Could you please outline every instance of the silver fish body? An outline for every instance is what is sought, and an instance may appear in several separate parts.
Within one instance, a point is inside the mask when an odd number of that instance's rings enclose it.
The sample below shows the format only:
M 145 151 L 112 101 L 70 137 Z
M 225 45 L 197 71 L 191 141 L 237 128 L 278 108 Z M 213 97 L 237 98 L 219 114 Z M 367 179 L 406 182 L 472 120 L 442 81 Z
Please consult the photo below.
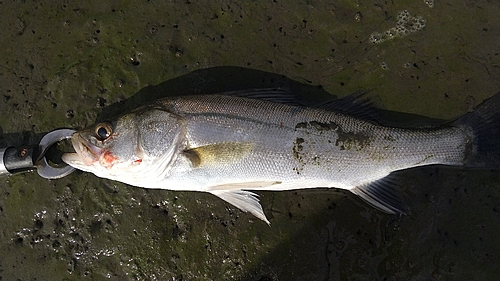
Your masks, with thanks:
M 209 192 L 269 223 L 254 193 L 247 190 L 269 190 L 273 191 L 323 187 L 332 187 L 350 190 L 375 206 L 388 213 L 401 212 L 398 201 L 381 181 L 392 172 L 413 167 L 436 164 L 453 165 L 466 165 L 470 156 L 478 154 L 477 132 L 473 124 L 473 118 L 434 128 L 410 129 L 387 127 L 342 113 L 329 110 L 277 103 L 263 100 L 227 95 L 209 95 L 166 98 L 127 114 L 112 122 L 96 124 L 76 133 L 71 139 L 77 154 L 65 154 L 62 159 L 75 168 L 94 173 L 98 176 L 145 188 Z

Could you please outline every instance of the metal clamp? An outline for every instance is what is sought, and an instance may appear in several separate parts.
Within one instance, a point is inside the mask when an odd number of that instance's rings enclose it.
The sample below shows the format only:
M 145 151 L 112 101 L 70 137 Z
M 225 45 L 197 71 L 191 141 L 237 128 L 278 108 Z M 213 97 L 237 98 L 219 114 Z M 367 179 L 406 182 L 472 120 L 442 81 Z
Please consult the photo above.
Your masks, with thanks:
M 75 132 L 75 130 L 67 129 L 60 129 L 58 130 L 52 131 L 45 135 L 41 140 L 39 144 L 40 155 L 35 162 L 35 166 L 37 167 L 37 173 L 42 177 L 48 179 L 56 179 L 64 177 L 71 173 L 76 169 L 66 164 L 61 167 L 54 167 L 50 165 L 47 161 L 45 157 L 46 152 L 51 146 L 57 142 L 70 138 Z
M 7 149 L 8 148 L 0 148 L 0 176 L 3 175 L 7 175 L 11 173 L 7 170 L 7 169 L 4 162 L 4 156 Z
M 56 143 L 65 139 L 69 139 L 75 131 L 70 129 L 59 129 L 50 132 L 43 136 L 38 145 L 24 146 L 19 149 L 14 147 L 0 148 L 0 175 L 9 175 L 22 172 L 31 171 L 35 169 L 41 177 L 48 179 L 56 179 L 61 178 L 69 174 L 75 170 L 72 166 L 66 165 L 59 167 L 50 166 L 45 156 L 49 148 Z M 35 159 L 35 155 L 39 156 Z

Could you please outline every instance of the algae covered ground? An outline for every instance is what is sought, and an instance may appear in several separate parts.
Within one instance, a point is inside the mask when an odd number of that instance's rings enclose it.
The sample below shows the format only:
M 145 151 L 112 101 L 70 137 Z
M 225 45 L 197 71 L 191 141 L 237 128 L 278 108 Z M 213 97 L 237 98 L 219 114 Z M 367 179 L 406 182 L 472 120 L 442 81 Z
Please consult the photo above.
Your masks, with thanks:
M 42 133 L 58 128 L 79 128 L 160 97 L 179 94 L 208 93 L 249 88 L 288 87 L 301 94 L 305 100 L 329 98 L 327 93 L 340 97 L 366 89 L 376 105 L 387 110 L 449 120 L 458 117 L 500 90 L 500 3 L 481 1 L 357 1 L 101 1 L 91 4 L 80 1 L 0 1 L 0 37 L 2 41 L 0 56 L 0 145 L 5 146 L 36 140 Z M 264 210 L 271 222 L 271 227 L 209 194 L 140 189 L 79 172 L 58 180 L 46 180 L 33 173 L 0 178 L 0 280 L 239 280 L 243 281 L 312 280 L 495 280 L 500 274 L 500 172 L 427 167 L 398 173 L 398 181 L 410 212 L 406 216 L 396 217 L 379 212 L 349 193 L 333 189 L 259 193 Z

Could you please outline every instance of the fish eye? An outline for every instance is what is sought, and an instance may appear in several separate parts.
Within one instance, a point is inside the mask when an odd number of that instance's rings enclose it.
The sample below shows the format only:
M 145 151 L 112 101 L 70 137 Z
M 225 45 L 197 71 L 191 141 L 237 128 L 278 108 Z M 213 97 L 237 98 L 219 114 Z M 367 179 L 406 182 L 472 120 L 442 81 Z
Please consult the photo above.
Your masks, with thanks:
M 112 129 L 110 125 L 106 123 L 99 123 L 95 128 L 95 134 L 97 138 L 101 141 L 103 141 L 110 137 L 110 136 L 112 133 Z

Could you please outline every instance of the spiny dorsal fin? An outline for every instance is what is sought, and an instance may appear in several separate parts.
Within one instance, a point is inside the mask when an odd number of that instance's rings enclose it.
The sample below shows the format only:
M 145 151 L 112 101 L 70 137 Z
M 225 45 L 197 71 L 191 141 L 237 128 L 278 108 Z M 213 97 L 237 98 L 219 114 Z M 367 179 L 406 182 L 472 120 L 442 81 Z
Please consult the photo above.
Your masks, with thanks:
M 217 94 L 224 95 L 235 96 L 239 97 L 269 101 L 277 103 L 293 105 L 302 105 L 298 100 L 296 95 L 292 92 L 288 90 L 280 88 L 262 88 L 260 89 L 256 89 L 240 90 L 223 92 Z
M 249 212 L 258 218 L 270 225 L 270 223 L 267 219 L 259 202 L 258 195 L 254 193 L 248 191 L 238 190 L 211 190 L 210 193 L 216 196 L 233 205 L 241 210 L 245 212 Z
M 254 144 L 246 142 L 231 142 L 229 143 L 223 143 L 211 144 L 194 148 L 188 149 L 183 152 L 186 157 L 192 162 L 193 167 L 197 168 L 203 165 L 219 164 L 230 164 L 246 156 L 253 150 Z

